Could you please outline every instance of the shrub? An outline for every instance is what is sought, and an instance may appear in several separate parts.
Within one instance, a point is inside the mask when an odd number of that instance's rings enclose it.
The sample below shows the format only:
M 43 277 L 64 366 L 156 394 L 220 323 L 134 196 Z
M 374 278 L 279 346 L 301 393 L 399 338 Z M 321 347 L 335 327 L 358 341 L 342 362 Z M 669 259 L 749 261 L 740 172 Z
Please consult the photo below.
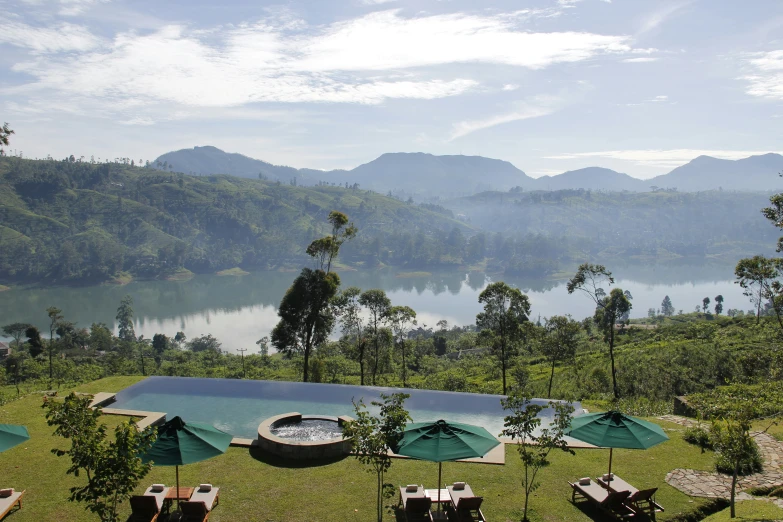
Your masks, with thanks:
M 746 459 L 741 465 L 739 471 L 739 475 L 748 475 L 762 471 L 763 467 L 763 460 L 757 444 L 753 439 L 751 447 L 751 456 Z M 717 451 L 716 456 L 716 468 L 719 473 L 732 474 L 733 472 L 733 466 L 729 460 L 721 453 Z
M 686 442 L 699 446 L 703 451 L 706 449 L 712 450 L 714 447 L 708 430 L 700 426 L 686 428 L 683 438 Z

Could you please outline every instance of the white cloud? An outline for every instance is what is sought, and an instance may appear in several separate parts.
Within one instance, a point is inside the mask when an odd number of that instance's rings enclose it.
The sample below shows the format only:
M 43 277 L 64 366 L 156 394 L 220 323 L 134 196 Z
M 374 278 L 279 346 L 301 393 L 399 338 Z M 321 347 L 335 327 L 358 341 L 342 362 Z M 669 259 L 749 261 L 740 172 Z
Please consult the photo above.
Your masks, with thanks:
M 364 5 L 380 5 L 389 3 L 397 1 L 398 0 L 360 0 L 360 3 Z
M 110 2 L 112 0 L 22 0 L 29 5 L 36 5 L 55 4 L 59 6 L 58 14 L 62 16 L 75 16 L 84 13 L 90 8 L 97 4 Z
M 658 149 L 638 149 L 634 150 L 623 150 L 569 153 L 546 157 L 548 159 L 569 160 L 583 158 L 601 158 L 626 161 L 631 162 L 637 165 L 673 168 L 688 162 L 699 156 L 704 155 L 722 159 L 735 160 L 742 159 L 754 155 L 765 154 L 771 151 L 725 150 L 679 149 L 662 150 Z
M 512 111 L 505 113 L 478 120 L 462 121 L 453 125 L 453 129 L 449 142 L 462 137 L 474 132 L 510 122 L 541 117 L 551 114 L 557 110 L 561 104 L 561 99 L 548 96 L 539 96 L 526 101 L 517 103 Z
M 740 78 L 745 80 L 749 83 L 746 92 L 753 96 L 778 100 L 783 100 L 783 50 L 777 50 L 758 54 L 748 60 L 748 64 L 754 69 L 754 73 Z
M 503 91 L 513 91 L 519 89 L 520 86 L 516 84 L 504 84 L 502 88 Z
M 313 29 L 289 14 L 273 16 L 258 23 L 196 30 L 180 25 L 167 25 L 151 33 L 131 31 L 117 34 L 112 41 L 101 42 L 81 27 L 67 24 L 41 30 L 13 22 L 0 25 L 0 40 L 27 47 L 39 53 L 12 66 L 15 72 L 28 74 L 36 80 L 28 84 L 9 88 L 5 91 L 43 101 L 47 96 L 73 104 L 87 99 L 103 102 L 107 111 L 124 111 L 126 117 L 118 119 L 135 123 L 154 116 L 140 113 L 146 108 L 159 110 L 158 103 L 170 103 L 193 107 L 234 107 L 256 102 L 320 102 L 376 104 L 388 99 L 431 99 L 459 95 L 478 86 L 478 81 L 447 69 L 430 67 L 469 62 L 501 64 L 538 70 L 553 64 L 582 61 L 604 53 L 632 53 L 628 37 L 572 32 L 534 33 L 516 27 L 519 22 L 513 15 L 484 16 L 457 14 L 404 18 L 399 10 L 388 10 Z M 56 56 L 40 54 L 54 50 L 79 51 Z
M 34 52 L 41 53 L 79 51 L 87 51 L 96 47 L 99 43 L 99 39 L 93 35 L 84 27 L 67 23 L 63 23 L 50 27 L 35 27 L 19 22 L 11 21 L 7 22 L 0 22 L 0 42 L 29 49 Z
M 667 102 L 668 100 L 668 96 L 666 95 L 659 95 L 649 101 L 651 101 L 655 103 Z
M 634 58 L 631 58 L 623 59 L 622 62 L 627 63 L 644 63 L 655 62 L 659 60 L 659 58 L 655 57 L 638 57 Z
M 653 30 L 660 26 L 668 19 L 682 9 L 692 3 L 692 0 L 685 1 L 664 3 L 663 7 L 660 8 L 646 16 L 642 21 L 639 29 L 636 36 L 640 36 Z

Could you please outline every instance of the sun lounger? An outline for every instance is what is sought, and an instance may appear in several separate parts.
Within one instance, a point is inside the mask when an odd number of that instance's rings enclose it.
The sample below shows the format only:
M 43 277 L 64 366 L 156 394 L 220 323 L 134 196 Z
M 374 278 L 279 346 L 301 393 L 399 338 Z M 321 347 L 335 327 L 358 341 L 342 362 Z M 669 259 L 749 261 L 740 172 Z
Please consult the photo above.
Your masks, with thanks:
M 191 502 L 203 502 L 205 505 L 208 511 L 211 511 L 215 506 L 219 504 L 219 488 L 208 485 L 201 485 L 195 489 L 189 500 Z
M 158 518 L 161 512 L 161 509 L 158 504 L 156 497 L 148 495 L 139 495 L 130 497 L 130 504 L 132 512 L 128 519 L 128 522 L 155 522 Z
M 612 491 L 627 491 L 631 494 L 625 502 L 631 509 L 639 513 L 644 513 L 652 517 L 658 512 L 663 512 L 664 508 L 655 501 L 655 494 L 658 488 L 652 488 L 639 490 L 616 475 L 612 474 L 612 476 L 604 475 L 605 476 L 595 479 L 600 485 Z
M 403 506 L 403 509 L 405 509 L 407 505 L 407 501 L 412 498 L 426 498 L 425 494 L 425 490 L 423 486 L 413 485 L 408 485 L 406 486 L 400 486 L 399 490 L 400 492 L 400 496 L 398 504 Z
M 22 498 L 24 495 L 25 491 L 19 492 L 15 491 L 8 496 L 4 497 L 0 497 L 0 519 L 3 519 L 16 505 L 20 510 L 22 507 Z
M 166 498 L 171 488 L 163 486 L 162 483 L 158 485 L 153 485 L 146 489 L 143 495 L 144 496 L 156 498 L 155 499 L 157 506 L 158 512 L 162 512 Z
M 623 519 L 633 517 L 636 513 L 627 506 L 625 502 L 630 495 L 629 491 L 611 491 L 590 479 L 583 479 L 574 483 L 568 482 L 572 489 L 572 502 L 576 503 L 577 494 L 593 504 L 606 513 L 616 518 Z
M 464 483 L 457 483 L 447 487 L 451 499 L 452 505 L 451 509 L 455 517 L 458 522 L 487 522 L 480 508 L 483 501 L 483 497 L 475 496 L 470 486 Z
M 209 519 L 210 511 L 203 501 L 184 501 L 179 504 L 182 515 L 179 522 L 205 522 Z

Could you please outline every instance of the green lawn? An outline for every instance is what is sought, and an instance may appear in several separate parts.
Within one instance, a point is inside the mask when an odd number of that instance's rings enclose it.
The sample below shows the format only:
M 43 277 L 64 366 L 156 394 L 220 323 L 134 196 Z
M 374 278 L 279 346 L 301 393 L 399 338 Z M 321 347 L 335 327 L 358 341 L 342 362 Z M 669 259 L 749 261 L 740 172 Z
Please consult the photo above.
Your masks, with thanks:
M 736 504 L 736 518 L 730 519 L 730 509 L 727 508 L 704 519 L 704 522 L 754 521 L 765 520 L 783 520 L 783 510 L 771 503 L 763 501 L 757 501 L 741 501 Z
M 373 516 L 374 480 L 353 457 L 309 467 L 288 467 L 245 448 L 230 448 L 226 454 L 205 462 L 183 467 L 180 471 L 181 482 L 186 486 L 209 482 L 221 487 L 221 503 L 210 518 L 212 522 L 244 520 L 280 521 L 346 521 L 367 522 Z M 29 441 L 0 455 L 0 486 L 27 490 L 23 509 L 7 518 L 8 522 L 55 520 L 59 522 L 95 520 L 81 506 L 67 502 L 68 488 L 79 480 L 66 475 L 67 461 L 50 454 L 53 447 L 65 447 L 65 441 L 52 437 L 52 429 L 46 425 L 39 395 L 30 395 L 0 407 L 0 423 L 26 424 L 32 437 Z M 666 473 L 676 467 L 712 469 L 712 457 L 681 440 L 681 427 L 662 423 L 672 440 L 647 451 L 615 450 L 613 470 L 640 488 L 660 487 L 657 499 L 667 510 L 657 518 L 664 521 L 702 505 L 703 500 L 690 498 L 664 483 Z M 523 495 L 519 486 L 522 469 L 515 448 L 506 446 L 506 466 L 457 463 L 444 463 L 443 482 L 466 481 L 485 499 L 483 509 L 488 519 L 495 522 L 520 520 Z M 608 450 L 579 450 L 575 456 L 560 454 L 554 456 L 553 465 L 541 472 L 541 487 L 532 497 L 533 520 L 543 521 L 568 520 L 590 520 L 589 515 L 570 503 L 570 488 L 566 481 L 589 475 L 594 477 L 605 472 L 608 462 Z M 410 460 L 395 460 L 387 480 L 398 485 L 413 483 L 433 487 L 437 479 L 437 464 Z M 140 377 L 119 377 L 106 379 L 78 387 L 83 392 L 116 391 L 137 381 Z M 143 485 L 155 482 L 174 483 L 174 468 L 159 467 L 154 469 Z M 106 422 L 112 424 L 124 420 L 107 415 Z M 386 520 L 396 520 L 390 514 Z

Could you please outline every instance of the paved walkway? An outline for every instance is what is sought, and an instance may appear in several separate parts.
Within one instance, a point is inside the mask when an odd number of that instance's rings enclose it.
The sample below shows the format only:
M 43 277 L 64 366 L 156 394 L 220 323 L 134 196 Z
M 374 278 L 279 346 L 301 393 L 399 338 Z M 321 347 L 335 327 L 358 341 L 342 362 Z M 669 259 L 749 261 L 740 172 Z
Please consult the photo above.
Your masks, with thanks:
M 752 499 L 770 501 L 783 508 L 783 499 L 776 499 L 768 497 L 756 497 L 740 491 L 754 487 L 767 487 L 783 485 L 783 472 L 780 467 L 783 463 L 783 444 L 772 436 L 762 432 L 750 432 L 758 445 L 763 459 L 763 470 L 758 473 L 738 478 L 736 500 L 748 500 Z M 677 468 L 666 475 L 666 482 L 690 496 L 713 498 L 730 498 L 732 476 L 714 472 Z M 692 419 L 673 415 L 660 416 L 660 419 L 687 427 L 697 426 L 698 422 Z

